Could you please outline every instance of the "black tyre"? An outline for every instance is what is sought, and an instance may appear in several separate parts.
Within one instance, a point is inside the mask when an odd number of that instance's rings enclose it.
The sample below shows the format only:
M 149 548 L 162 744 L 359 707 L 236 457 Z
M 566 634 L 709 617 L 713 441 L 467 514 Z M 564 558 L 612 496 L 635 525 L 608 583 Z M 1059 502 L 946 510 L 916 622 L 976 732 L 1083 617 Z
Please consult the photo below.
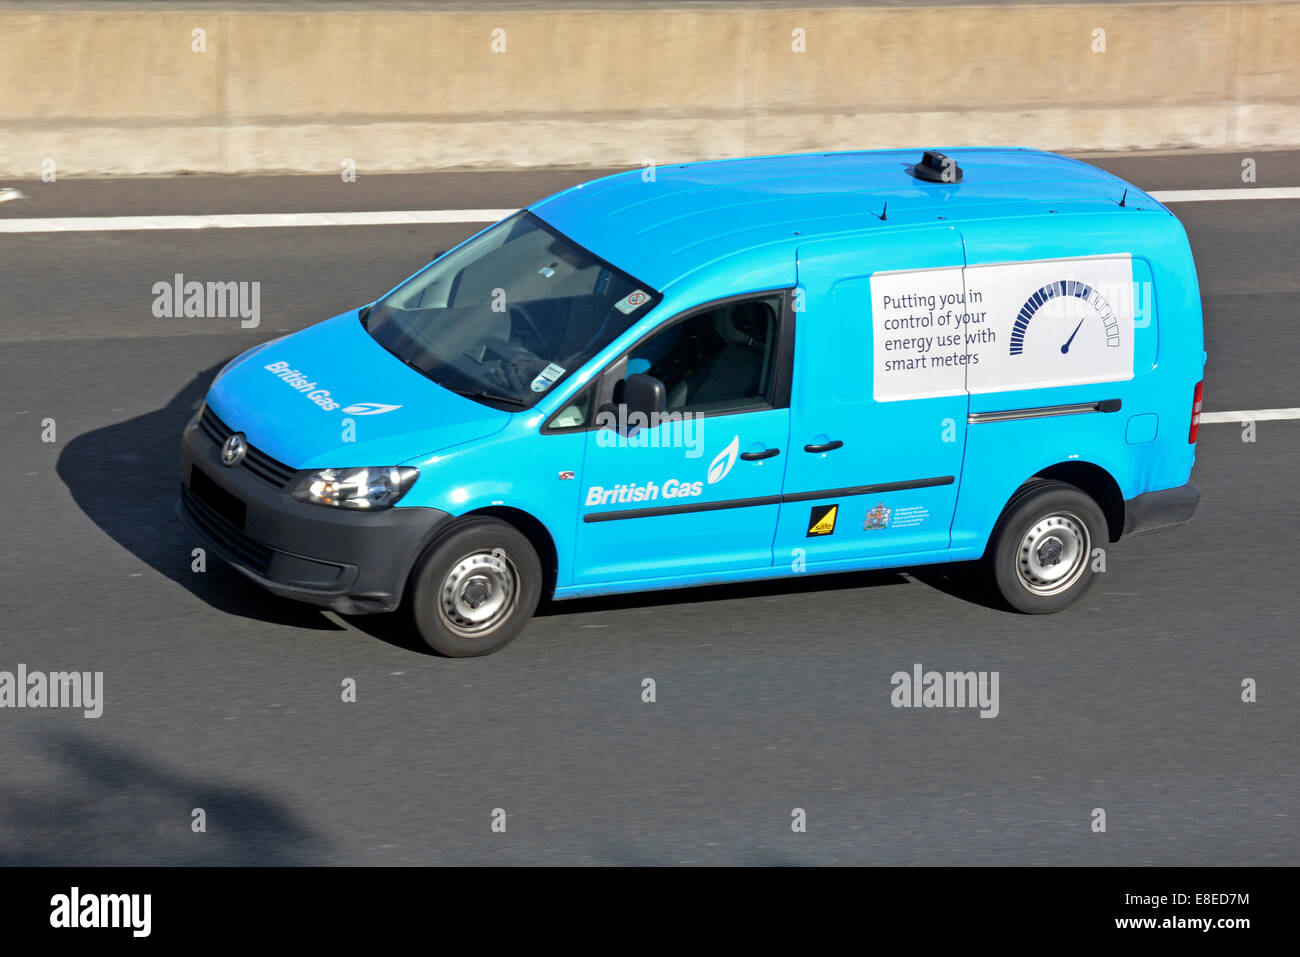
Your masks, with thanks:
M 1080 598 L 1089 588 L 1094 577 L 1092 551 L 1108 541 L 1108 527 L 1101 509 L 1090 496 L 1067 482 L 1036 480 L 1026 484 L 1013 496 L 996 527 L 985 558 L 988 571 L 1002 597 L 1013 608 L 1027 614 L 1044 614 L 1059 611 Z
M 458 523 L 428 549 L 412 574 L 408 606 L 416 630 L 433 650 L 448 657 L 469 657 L 489 654 L 505 646 L 523 631 L 536 609 L 541 592 L 543 572 L 535 550 L 527 538 L 514 527 L 493 518 L 477 518 Z

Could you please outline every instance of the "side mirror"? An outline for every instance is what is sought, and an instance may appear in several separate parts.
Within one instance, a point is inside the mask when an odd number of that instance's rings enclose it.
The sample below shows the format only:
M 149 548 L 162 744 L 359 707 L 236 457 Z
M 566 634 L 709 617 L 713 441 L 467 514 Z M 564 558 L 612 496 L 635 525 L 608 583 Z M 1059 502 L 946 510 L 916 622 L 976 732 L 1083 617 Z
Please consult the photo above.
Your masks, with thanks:
M 619 432 L 629 436 L 641 428 L 653 425 L 652 417 L 664 412 L 666 405 L 666 389 L 662 381 L 647 374 L 633 374 L 620 382 L 615 389 L 615 404 L 620 407 Z

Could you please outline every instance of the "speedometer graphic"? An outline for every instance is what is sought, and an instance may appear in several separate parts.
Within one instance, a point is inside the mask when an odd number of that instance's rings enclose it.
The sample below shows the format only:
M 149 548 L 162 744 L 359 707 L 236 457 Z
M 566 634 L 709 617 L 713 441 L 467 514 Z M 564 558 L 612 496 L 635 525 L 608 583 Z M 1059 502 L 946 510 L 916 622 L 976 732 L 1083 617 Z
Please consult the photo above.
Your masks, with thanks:
M 1025 334 L 1033 318 L 1046 303 L 1061 297 L 1073 297 L 1090 307 L 1072 328 L 1060 347 L 1060 353 L 1068 355 L 1076 337 L 1085 324 L 1091 320 L 1097 322 L 1103 331 L 1107 347 L 1118 348 L 1120 344 L 1119 318 L 1109 303 L 1094 287 L 1085 282 L 1074 280 L 1060 280 L 1043 286 L 1028 298 L 1019 311 L 1009 338 L 1009 355 L 1016 356 L 1023 354 Z

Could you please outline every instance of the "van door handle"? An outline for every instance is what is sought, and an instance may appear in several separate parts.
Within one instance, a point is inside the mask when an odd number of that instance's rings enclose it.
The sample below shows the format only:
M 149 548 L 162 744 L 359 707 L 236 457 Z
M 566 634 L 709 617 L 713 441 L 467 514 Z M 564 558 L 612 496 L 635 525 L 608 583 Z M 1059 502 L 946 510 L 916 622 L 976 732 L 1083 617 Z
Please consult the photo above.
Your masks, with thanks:
M 824 453 L 838 449 L 843 446 L 843 442 L 839 440 L 835 440 L 822 444 L 809 444 L 804 446 L 805 451 L 811 453 Z
M 769 448 L 761 451 L 741 453 L 739 457 L 743 460 L 748 461 L 754 461 L 766 459 L 775 456 L 779 454 L 780 450 L 775 448 Z

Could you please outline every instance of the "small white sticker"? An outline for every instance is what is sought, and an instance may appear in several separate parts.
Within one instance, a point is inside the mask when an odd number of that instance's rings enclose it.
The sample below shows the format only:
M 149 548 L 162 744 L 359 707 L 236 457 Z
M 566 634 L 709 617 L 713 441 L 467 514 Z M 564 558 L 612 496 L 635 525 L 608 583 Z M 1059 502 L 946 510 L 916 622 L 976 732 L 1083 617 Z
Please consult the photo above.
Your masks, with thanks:
M 625 315 L 629 314 L 644 305 L 649 299 L 649 294 L 642 290 L 637 289 L 615 304 L 616 308 Z
M 550 388 L 565 372 L 564 368 L 554 363 L 550 363 L 533 380 L 530 387 L 535 392 L 543 392 Z

